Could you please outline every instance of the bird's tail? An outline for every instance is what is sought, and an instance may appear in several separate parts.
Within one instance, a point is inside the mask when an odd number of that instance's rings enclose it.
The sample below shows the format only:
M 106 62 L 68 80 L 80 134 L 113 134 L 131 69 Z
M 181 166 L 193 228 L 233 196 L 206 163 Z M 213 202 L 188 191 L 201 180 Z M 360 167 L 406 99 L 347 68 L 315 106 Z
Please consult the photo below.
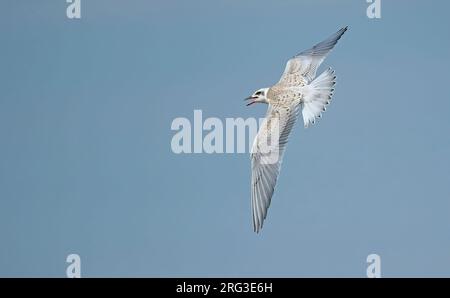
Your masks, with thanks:
M 302 114 L 303 118 L 305 127 L 308 127 L 310 123 L 315 123 L 316 118 L 320 118 L 322 113 L 326 110 L 326 107 L 331 101 L 336 81 L 335 71 L 329 68 L 321 74 L 308 85 L 303 88 Z

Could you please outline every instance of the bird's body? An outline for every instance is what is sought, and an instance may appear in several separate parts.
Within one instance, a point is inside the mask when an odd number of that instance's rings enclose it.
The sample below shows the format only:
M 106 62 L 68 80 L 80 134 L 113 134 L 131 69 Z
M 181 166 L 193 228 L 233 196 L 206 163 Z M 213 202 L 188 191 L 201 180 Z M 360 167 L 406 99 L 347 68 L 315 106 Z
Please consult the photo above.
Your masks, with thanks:
M 288 61 L 284 72 L 278 83 L 271 87 L 259 89 L 247 99 L 253 100 L 247 105 L 255 103 L 265 103 L 269 105 L 265 120 L 262 123 L 253 144 L 251 153 L 252 169 L 252 185 L 251 189 L 253 224 L 255 232 L 259 232 L 263 226 L 275 187 L 280 169 L 283 156 L 289 135 L 301 110 L 305 127 L 315 122 L 316 118 L 320 117 L 325 108 L 330 102 L 333 94 L 336 77 L 334 71 L 329 68 L 317 77 L 315 72 L 328 54 L 347 29 L 346 27 L 341 29 L 332 36 L 311 48 L 295 56 Z

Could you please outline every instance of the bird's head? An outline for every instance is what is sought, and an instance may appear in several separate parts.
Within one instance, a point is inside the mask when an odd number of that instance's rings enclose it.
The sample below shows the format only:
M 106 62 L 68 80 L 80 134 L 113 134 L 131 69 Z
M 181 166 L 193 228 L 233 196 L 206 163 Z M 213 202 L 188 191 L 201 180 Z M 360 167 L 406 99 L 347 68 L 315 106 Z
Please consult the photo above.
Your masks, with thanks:
M 251 105 L 255 103 L 268 103 L 267 98 L 267 92 L 269 88 L 263 88 L 256 91 L 250 96 L 244 99 L 245 100 L 249 100 L 249 103 L 248 101 L 247 106 Z

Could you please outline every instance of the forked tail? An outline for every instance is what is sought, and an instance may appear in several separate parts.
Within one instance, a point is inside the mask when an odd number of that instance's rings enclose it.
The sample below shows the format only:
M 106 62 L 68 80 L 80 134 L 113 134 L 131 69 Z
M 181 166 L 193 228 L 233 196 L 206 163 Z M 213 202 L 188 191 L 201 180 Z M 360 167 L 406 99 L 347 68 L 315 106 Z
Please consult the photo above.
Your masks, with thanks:
M 326 107 L 331 101 L 336 81 L 335 71 L 330 68 L 328 68 L 316 78 L 308 85 L 303 87 L 302 115 L 303 117 L 305 127 L 307 127 L 312 123 L 314 124 L 317 118 L 320 118 L 322 113 L 326 110 Z

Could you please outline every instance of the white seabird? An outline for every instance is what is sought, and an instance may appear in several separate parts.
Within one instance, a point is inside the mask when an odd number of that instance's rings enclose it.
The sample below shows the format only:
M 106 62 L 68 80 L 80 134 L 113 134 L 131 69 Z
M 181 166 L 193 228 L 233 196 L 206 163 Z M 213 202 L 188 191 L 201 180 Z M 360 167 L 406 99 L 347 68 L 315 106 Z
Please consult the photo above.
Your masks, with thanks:
M 252 175 L 251 184 L 251 194 L 252 214 L 254 231 L 258 233 L 262 228 L 272 198 L 279 173 L 283 155 L 289 135 L 301 109 L 304 124 L 305 128 L 315 121 L 325 110 L 332 98 L 336 78 L 334 70 L 328 68 L 316 78 L 316 73 L 318 68 L 343 34 L 348 30 L 346 26 L 328 38 L 309 49 L 302 52 L 292 58 L 287 62 L 284 73 L 278 83 L 272 87 L 259 89 L 246 99 L 251 101 L 246 105 L 257 103 L 265 103 L 269 105 L 265 120 L 262 123 L 253 144 L 251 152 Z

